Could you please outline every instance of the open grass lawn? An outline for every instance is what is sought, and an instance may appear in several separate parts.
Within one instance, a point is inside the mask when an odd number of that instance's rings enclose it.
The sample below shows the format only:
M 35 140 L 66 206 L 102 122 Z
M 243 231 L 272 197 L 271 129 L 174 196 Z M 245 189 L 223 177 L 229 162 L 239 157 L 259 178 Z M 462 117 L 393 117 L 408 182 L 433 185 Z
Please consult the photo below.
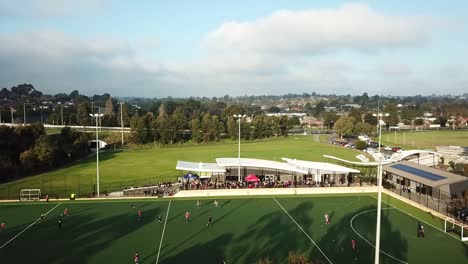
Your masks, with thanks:
M 175 169 L 178 160 L 182 160 L 198 162 L 215 162 L 216 157 L 237 157 L 237 144 L 233 143 L 229 144 L 198 145 L 182 147 L 162 148 L 142 148 L 120 152 L 106 152 L 100 154 L 100 175 L 101 191 L 111 191 L 130 186 L 167 181 L 175 181 L 179 175 Z M 94 155 L 88 158 L 67 167 L 6 184 L 0 186 L 0 198 L 11 197 L 18 197 L 21 189 L 34 188 L 40 188 L 43 194 L 51 194 L 68 195 L 73 192 L 79 195 L 87 195 L 93 192 L 96 181 L 96 160 Z M 281 161 L 282 157 L 319 161 L 328 161 L 322 155 L 328 154 L 352 160 L 358 160 L 354 157 L 360 153 L 357 151 L 333 145 L 316 142 L 314 137 L 298 136 L 251 143 L 246 142 L 241 145 L 241 157 L 246 157 Z
M 430 131 L 416 131 L 412 130 L 410 131 L 399 131 L 387 132 L 382 134 L 382 144 L 386 146 L 396 146 L 401 147 L 405 149 L 434 149 L 438 146 L 468 146 L 468 131 L 454 131 L 450 130 Z
M 195 200 L 187 199 L 86 202 L 82 201 L 44 204 L 0 204 L 0 218 L 6 221 L 8 229 L 0 234 L 0 258 L 3 263 L 132 263 L 135 250 L 140 252 L 142 263 L 220 263 L 254 263 L 260 258 L 268 257 L 275 263 L 286 263 L 288 251 L 295 251 L 308 257 L 316 263 L 373 263 L 374 255 L 376 209 L 376 199 L 370 195 L 349 195 L 243 198 L 218 198 L 219 207 L 214 207 L 212 199 L 202 199 L 200 209 L 195 204 Z M 420 210 L 384 195 L 384 201 L 388 203 L 383 205 L 381 236 L 381 263 L 468 263 L 468 244 L 442 231 L 443 222 Z M 417 226 L 419 220 L 425 227 L 426 238 L 417 238 Z M 62 229 L 58 229 L 58 217 L 68 207 L 72 215 L 63 217 Z M 32 224 L 41 214 L 49 211 L 45 221 Z M 325 225 L 323 217 L 325 213 L 331 214 L 331 225 Z M 356 253 L 351 248 L 352 238 L 358 243 Z M 188 210 L 191 214 L 189 223 L 185 223 L 184 215 Z M 139 209 L 143 209 L 143 218 L 139 221 L 136 214 Z M 212 226 L 206 226 L 209 215 L 213 218 Z M 164 219 L 162 225 L 156 220 L 159 215 Z M 137 208 L 131 209 L 132 203 Z

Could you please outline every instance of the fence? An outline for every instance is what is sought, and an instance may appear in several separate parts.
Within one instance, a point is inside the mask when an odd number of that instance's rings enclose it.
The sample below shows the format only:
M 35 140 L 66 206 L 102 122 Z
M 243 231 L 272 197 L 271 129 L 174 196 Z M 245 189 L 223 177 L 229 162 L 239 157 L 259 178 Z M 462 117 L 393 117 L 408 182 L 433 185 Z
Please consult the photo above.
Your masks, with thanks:
M 458 220 L 468 224 L 468 214 L 462 212 L 468 212 L 468 200 L 461 195 L 457 196 L 452 196 L 448 193 L 434 189 L 432 191 L 432 195 L 423 193 L 421 191 L 405 187 L 404 188 L 399 185 L 390 184 L 390 183 L 384 184 L 385 189 L 408 199 L 433 210 L 444 215 Z
M 53 176 L 39 176 L 33 181 L 30 180 L 24 183 L 20 180 L 16 182 L 8 183 L 0 186 L 0 200 L 14 200 L 19 199 L 19 194 L 22 189 L 41 189 L 41 193 L 43 196 L 48 195 L 52 198 L 68 198 L 72 192 L 79 197 L 93 197 L 97 192 L 95 175 L 67 175 L 59 176 L 55 175 Z M 106 179 L 101 178 L 100 187 L 100 195 L 107 195 L 112 192 L 119 191 L 127 188 L 134 187 L 151 186 L 159 184 L 155 177 L 149 178 L 131 179 L 123 181 L 118 181 L 106 182 Z

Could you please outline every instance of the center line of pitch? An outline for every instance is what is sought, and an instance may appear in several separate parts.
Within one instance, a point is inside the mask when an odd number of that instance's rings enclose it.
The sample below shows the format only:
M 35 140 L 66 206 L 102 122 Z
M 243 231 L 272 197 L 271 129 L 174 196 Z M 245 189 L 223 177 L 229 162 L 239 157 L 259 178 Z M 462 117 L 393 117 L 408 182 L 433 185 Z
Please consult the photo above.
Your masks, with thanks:
M 38 222 L 40 219 L 39 217 L 37 220 L 32 223 L 24 229 L 19 233 L 9 240 L 4 244 L 0 247 L 0 249 L 1 249 L 7 245 L 23 233 L 28 229 Z M 62 204 L 60 203 L 58 204 L 47 212 L 47 213 L 43 214 L 46 216 L 56 208 L 60 205 Z
M 160 243 L 159 247 L 158 252 L 156 263 L 157 264 L 158 264 L 159 260 L 160 254 L 161 249 L 166 226 L 169 212 L 171 203 L 172 200 L 169 200 L 168 208 L 166 214 L 166 216 L 161 237 Z

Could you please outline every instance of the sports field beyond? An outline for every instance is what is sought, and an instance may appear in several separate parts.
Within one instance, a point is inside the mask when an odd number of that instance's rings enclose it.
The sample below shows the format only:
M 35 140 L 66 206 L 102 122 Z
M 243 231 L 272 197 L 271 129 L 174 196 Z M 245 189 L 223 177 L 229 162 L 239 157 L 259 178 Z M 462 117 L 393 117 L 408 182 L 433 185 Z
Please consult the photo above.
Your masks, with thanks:
M 237 144 L 220 143 L 210 145 L 204 144 L 181 147 L 161 148 L 141 148 L 119 152 L 101 152 L 100 157 L 100 187 L 101 193 L 112 191 L 121 190 L 130 186 L 137 186 L 145 184 L 151 184 L 168 181 L 173 182 L 180 176 L 175 168 L 178 160 L 182 160 L 198 162 L 214 162 L 217 157 L 238 157 L 238 148 Z M 83 196 L 90 195 L 95 190 L 96 180 L 96 156 L 91 156 L 70 166 L 5 184 L 0 185 L 0 199 L 11 198 L 18 198 L 21 189 L 28 189 L 32 188 L 41 189 L 43 194 L 58 194 L 66 197 L 73 193 Z M 282 157 L 319 161 L 328 161 L 322 154 L 327 154 L 351 160 L 357 160 L 355 156 L 361 153 L 358 151 L 333 145 L 316 142 L 313 136 L 296 136 L 298 137 L 280 138 L 263 141 L 243 142 L 241 148 L 242 157 L 281 161 Z
M 213 205 L 214 198 L 201 200 L 201 207 L 197 208 L 195 200 L 177 199 L 126 201 L 42 203 L 32 204 L 0 204 L 0 221 L 6 221 L 8 229 L 0 234 L 0 263 L 132 263 L 135 251 L 140 252 L 142 263 L 223 263 L 255 263 L 258 259 L 268 257 L 275 263 L 285 263 L 289 251 L 295 251 L 307 256 L 316 263 L 373 263 L 376 199 L 370 195 L 322 196 L 313 196 L 216 199 L 219 203 L 218 208 Z M 417 209 L 389 197 L 384 196 L 382 223 L 381 263 L 468 263 L 468 245 L 451 235 L 441 231 L 443 222 Z M 426 238 L 418 238 L 416 233 L 418 221 L 425 225 Z M 66 207 L 70 210 L 71 216 L 63 216 L 63 225 L 60 230 L 57 223 L 59 216 Z M 326 212 L 331 215 L 331 225 L 325 225 L 323 216 Z M 44 222 L 36 221 L 41 214 L 50 211 Z M 189 224 L 185 223 L 184 215 L 187 211 L 191 213 Z M 351 249 L 351 239 L 357 241 L 357 252 Z M 142 220 L 138 221 L 137 212 L 140 208 L 143 212 Z M 209 215 L 213 218 L 213 226 L 206 226 Z M 163 224 L 157 221 L 158 216 L 162 216 Z

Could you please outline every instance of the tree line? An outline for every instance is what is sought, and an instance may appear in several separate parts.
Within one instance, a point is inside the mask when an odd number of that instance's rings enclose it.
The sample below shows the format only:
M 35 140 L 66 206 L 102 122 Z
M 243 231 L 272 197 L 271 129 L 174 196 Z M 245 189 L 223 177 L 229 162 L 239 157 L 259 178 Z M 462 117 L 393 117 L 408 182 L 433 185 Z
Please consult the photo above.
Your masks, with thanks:
M 143 144 L 153 142 L 158 142 L 162 144 L 172 144 L 190 141 L 194 143 L 204 143 L 214 141 L 219 141 L 225 138 L 235 139 L 239 138 L 238 123 L 240 120 L 240 135 L 241 139 L 250 140 L 281 136 L 287 136 L 289 129 L 300 124 L 299 119 L 285 116 L 268 116 L 264 114 L 247 116 L 239 119 L 234 118 L 234 114 L 242 113 L 247 111 L 237 106 L 227 107 L 219 110 L 218 114 L 213 114 L 209 111 L 191 111 L 182 105 L 177 106 L 172 113 L 168 112 L 164 103 L 159 106 L 156 116 L 151 111 L 141 116 L 137 113 L 132 117 L 130 122 L 131 130 L 131 140 L 137 144 Z
M 60 134 L 47 135 L 42 124 L 33 124 L 26 126 L 11 127 L 5 126 L 0 126 L 0 172 L 0 182 L 6 181 L 23 176 L 45 171 L 83 157 L 89 154 L 89 135 L 66 127 L 62 129 Z

